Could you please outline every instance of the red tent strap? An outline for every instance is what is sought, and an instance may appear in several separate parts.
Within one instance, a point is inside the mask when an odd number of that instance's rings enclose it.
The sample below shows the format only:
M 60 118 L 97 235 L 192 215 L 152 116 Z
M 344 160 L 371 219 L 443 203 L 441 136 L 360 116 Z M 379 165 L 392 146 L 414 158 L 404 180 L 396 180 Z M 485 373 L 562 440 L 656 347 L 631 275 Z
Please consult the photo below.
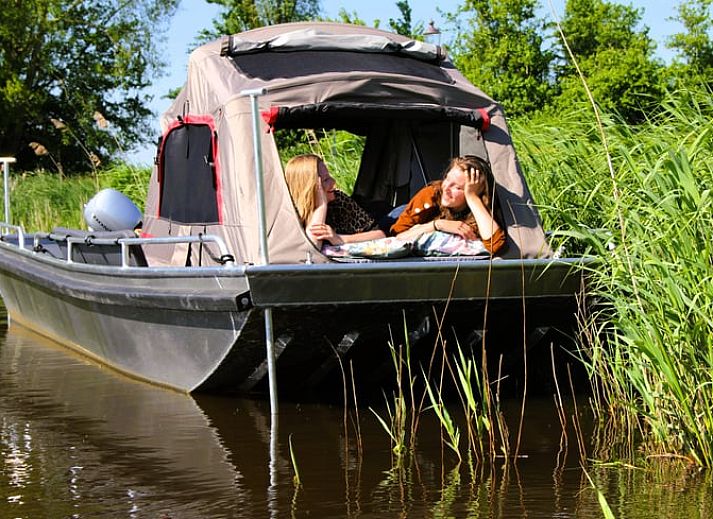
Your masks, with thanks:
M 487 110 L 483 108 L 477 108 L 476 110 L 481 114 L 482 120 L 481 131 L 484 132 L 488 131 L 489 128 L 491 123 L 491 118 Z
M 261 112 L 261 116 L 264 121 L 268 126 L 267 133 L 272 133 L 274 130 L 274 126 L 277 121 L 279 114 L 279 107 L 273 106 L 266 110 Z

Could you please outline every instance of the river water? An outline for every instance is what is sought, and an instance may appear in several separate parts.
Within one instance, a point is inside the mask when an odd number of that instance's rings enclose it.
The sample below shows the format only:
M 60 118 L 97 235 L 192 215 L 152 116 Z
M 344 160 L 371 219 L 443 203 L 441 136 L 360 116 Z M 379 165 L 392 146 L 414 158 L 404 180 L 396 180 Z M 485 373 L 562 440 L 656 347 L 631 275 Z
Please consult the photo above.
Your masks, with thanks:
M 596 493 L 581 467 L 579 449 L 571 430 L 564 439 L 552 397 L 529 399 L 527 404 L 519 460 L 511 464 L 498 457 L 493 464 L 470 468 L 444 449 L 436 423 L 425 419 L 419 430 L 417 449 L 401 469 L 394 467 L 388 435 L 370 410 L 359 409 L 359 437 L 352 417 L 345 428 L 343 407 L 282 401 L 278 423 L 271 422 L 268 402 L 215 396 L 189 396 L 124 378 L 22 328 L 1 326 L 0 336 L 0 518 L 176 518 L 291 517 L 332 518 L 474 517 L 591 518 L 604 516 Z M 623 465 L 599 466 L 587 463 L 588 471 L 617 517 L 713 517 L 710 477 L 692 470 L 640 470 Z M 511 432 L 517 431 L 520 403 L 505 403 Z M 584 412 L 569 402 L 566 413 L 579 416 L 584 431 L 592 429 Z M 384 406 L 373 409 L 386 417 Z M 295 484 L 295 466 L 302 484 Z

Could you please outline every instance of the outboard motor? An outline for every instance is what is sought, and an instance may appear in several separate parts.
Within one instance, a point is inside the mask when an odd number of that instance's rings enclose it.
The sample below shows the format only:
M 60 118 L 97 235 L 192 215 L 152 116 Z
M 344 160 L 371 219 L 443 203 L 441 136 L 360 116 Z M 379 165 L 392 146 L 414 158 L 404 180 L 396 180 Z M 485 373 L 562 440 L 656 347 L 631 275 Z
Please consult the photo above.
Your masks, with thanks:
M 88 226 L 91 231 L 108 231 L 133 230 L 141 225 L 142 213 L 130 199 L 122 193 L 113 189 L 108 188 L 100 191 L 93 197 L 89 201 L 84 207 L 83 216 Z

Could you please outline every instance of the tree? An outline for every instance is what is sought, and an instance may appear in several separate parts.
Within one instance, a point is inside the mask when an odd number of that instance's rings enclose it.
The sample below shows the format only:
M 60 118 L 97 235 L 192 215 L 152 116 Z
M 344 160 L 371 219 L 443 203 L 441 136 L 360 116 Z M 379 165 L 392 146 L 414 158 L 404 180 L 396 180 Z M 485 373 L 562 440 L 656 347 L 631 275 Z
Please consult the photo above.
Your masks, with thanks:
M 213 31 L 203 32 L 202 39 L 210 39 L 227 34 L 234 34 L 259 27 L 290 22 L 303 21 L 316 19 L 320 13 L 319 0 L 206 0 L 210 3 L 222 6 L 226 8 L 213 23 Z
M 39 166 L 50 166 L 49 159 L 65 171 L 85 170 L 122 148 L 129 149 L 146 133 L 150 111 L 146 106 L 149 97 L 142 91 L 160 71 L 162 64 L 156 45 L 165 23 L 174 12 L 178 0 L 138 0 L 131 2 L 116 0 L 21 0 L 3 3 L 0 13 L 0 105 L 2 109 L 0 120 L 0 153 L 17 156 L 19 168 L 29 169 Z
M 414 25 L 412 22 L 412 10 L 409 4 L 408 0 L 401 0 L 396 2 L 396 5 L 400 12 L 401 16 L 399 19 L 389 19 L 389 26 L 392 31 L 398 34 L 412 38 L 422 40 L 424 30 L 423 23 L 419 22 Z
M 662 94 L 662 65 L 654 59 L 655 44 L 648 34 L 648 28 L 637 29 L 641 19 L 640 11 L 630 6 L 621 5 L 603 0 L 567 0 L 564 17 L 561 25 L 568 44 L 584 76 L 596 102 L 604 109 L 617 112 L 628 122 L 638 122 L 658 104 Z M 572 59 L 561 41 L 560 46 L 560 66 L 556 68 L 556 76 L 561 88 L 561 94 L 556 101 L 556 106 L 569 106 L 574 102 L 585 99 L 585 91 Z
M 543 107 L 552 95 L 553 87 L 549 77 L 549 68 L 552 57 L 551 52 L 543 48 L 544 22 L 535 17 L 536 0 L 467 0 L 455 15 L 451 15 L 451 21 L 462 15 L 466 15 L 465 25 L 459 27 L 452 51 L 456 66 L 476 85 L 503 104 L 509 115 L 517 115 L 537 110 Z
M 713 41 L 710 34 L 713 29 L 713 22 L 711 10 L 713 0 L 689 0 L 681 3 L 678 7 L 678 16 L 673 18 L 684 26 L 685 32 L 677 33 L 670 37 L 667 43 L 668 47 L 678 51 L 677 58 L 684 62 L 676 65 L 677 75 L 699 77 L 709 84 L 713 83 Z
M 367 22 L 359 16 L 358 12 L 354 9 L 351 13 L 342 7 L 339 11 L 337 17 L 335 21 L 348 24 L 366 26 Z M 380 24 L 380 20 L 376 19 L 373 25 L 376 28 L 378 28 Z

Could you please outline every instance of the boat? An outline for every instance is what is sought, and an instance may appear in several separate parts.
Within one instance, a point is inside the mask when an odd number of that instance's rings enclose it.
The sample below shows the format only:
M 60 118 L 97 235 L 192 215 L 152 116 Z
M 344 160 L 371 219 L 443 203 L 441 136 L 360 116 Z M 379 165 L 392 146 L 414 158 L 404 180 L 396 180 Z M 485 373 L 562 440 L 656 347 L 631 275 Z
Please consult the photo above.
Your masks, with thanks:
M 392 363 L 388 345 L 408 341 L 411 351 L 430 355 L 434 338 L 448 334 L 475 352 L 484 340 L 502 346 L 505 357 L 520 358 L 508 335 L 534 342 L 549 330 L 572 325 L 589 258 L 565 257 L 551 249 L 519 164 L 501 105 L 466 80 L 438 46 L 367 27 L 325 22 L 267 26 L 207 43 L 191 53 L 186 84 L 161 119 L 162 133 L 138 236 L 132 229 L 88 230 L 64 229 L 30 233 L 8 222 L 0 224 L 0 290 L 12 325 L 27 327 L 127 375 L 184 392 L 223 391 L 249 394 L 279 391 L 289 395 L 316 390 L 350 368 L 370 386 L 382 385 Z M 422 185 L 439 178 L 450 156 L 472 154 L 485 158 L 492 165 L 496 202 L 507 233 L 507 249 L 494 257 L 419 256 L 390 259 L 329 257 L 314 247 L 301 227 L 285 183 L 277 136 L 296 129 L 349 131 L 366 139 L 352 196 L 378 216 L 406 202 Z

